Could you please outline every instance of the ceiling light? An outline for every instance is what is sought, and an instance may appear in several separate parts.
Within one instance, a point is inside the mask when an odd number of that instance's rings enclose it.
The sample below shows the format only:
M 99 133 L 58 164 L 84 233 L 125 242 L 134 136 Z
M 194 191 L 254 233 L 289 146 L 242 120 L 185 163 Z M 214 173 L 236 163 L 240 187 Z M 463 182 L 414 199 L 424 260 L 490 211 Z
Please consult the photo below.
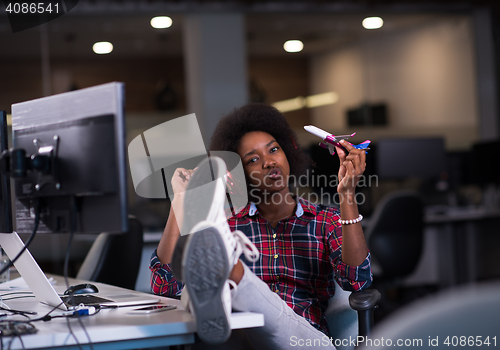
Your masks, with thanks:
M 113 45 L 109 42 L 96 42 L 93 46 L 93 51 L 97 54 L 107 54 L 113 51 Z
M 338 102 L 339 98 L 338 94 L 332 91 L 328 92 L 314 95 L 306 96 L 308 97 L 299 96 L 295 98 L 276 102 L 271 104 L 282 113 L 301 109 L 305 107 L 311 108 L 333 104 Z
M 368 17 L 363 20 L 362 24 L 365 29 L 377 29 L 382 27 L 383 25 L 383 19 L 379 17 Z
M 339 97 L 337 93 L 333 92 L 327 92 L 325 93 L 318 94 L 314 95 L 311 95 L 306 97 L 306 107 L 311 108 L 327 105 L 336 103 L 339 99 Z
M 282 113 L 301 109 L 305 106 L 306 102 L 305 98 L 301 96 L 300 96 L 293 99 L 285 100 L 273 103 L 272 106 L 279 110 Z
M 172 20 L 170 17 L 166 16 L 158 16 L 153 18 L 152 18 L 150 22 L 152 27 L 158 29 L 167 28 L 171 26 L 172 24 Z
M 285 42 L 283 48 L 284 46 L 285 51 L 290 52 L 298 52 L 302 51 L 303 47 L 304 47 L 303 43 L 299 40 L 289 40 Z

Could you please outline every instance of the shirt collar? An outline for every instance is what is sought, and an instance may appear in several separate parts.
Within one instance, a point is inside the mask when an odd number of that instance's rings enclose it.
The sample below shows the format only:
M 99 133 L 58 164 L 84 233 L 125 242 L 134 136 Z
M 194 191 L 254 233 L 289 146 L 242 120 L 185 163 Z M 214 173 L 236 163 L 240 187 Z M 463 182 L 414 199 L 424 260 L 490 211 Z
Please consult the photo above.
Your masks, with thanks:
M 296 217 L 301 217 L 305 214 L 313 216 L 316 216 L 317 212 L 315 205 L 301 197 L 296 197 L 297 203 L 297 207 L 295 213 Z M 238 212 L 235 216 L 235 218 L 242 218 L 246 216 L 254 216 L 258 211 L 258 210 L 254 202 L 250 202 Z
M 300 202 L 301 201 L 297 202 L 297 207 L 295 213 L 296 217 L 300 217 L 304 214 L 304 210 Z M 250 205 L 248 213 L 249 216 L 252 216 L 256 214 L 258 210 L 255 204 L 255 203 L 251 202 Z

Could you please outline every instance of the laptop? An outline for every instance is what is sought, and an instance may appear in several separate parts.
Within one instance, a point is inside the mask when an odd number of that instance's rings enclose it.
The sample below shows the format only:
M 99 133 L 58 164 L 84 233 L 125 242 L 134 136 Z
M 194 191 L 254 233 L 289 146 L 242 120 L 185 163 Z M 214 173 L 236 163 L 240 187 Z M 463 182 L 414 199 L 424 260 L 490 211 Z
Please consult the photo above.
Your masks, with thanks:
M 51 306 L 57 307 L 64 310 L 70 310 L 75 307 L 68 301 L 64 302 L 59 294 L 58 294 L 28 250 L 26 250 L 14 264 L 16 268 L 38 301 Z M 161 301 L 160 298 L 133 291 L 124 290 L 119 291 L 103 292 L 93 293 L 84 298 L 98 297 L 104 299 L 97 302 L 92 299 L 88 302 L 82 301 L 86 305 L 96 305 L 114 307 L 155 304 Z M 11 233 L 0 233 L 0 245 L 12 260 L 23 248 L 24 244 L 16 232 Z M 81 297 L 76 295 L 74 297 Z

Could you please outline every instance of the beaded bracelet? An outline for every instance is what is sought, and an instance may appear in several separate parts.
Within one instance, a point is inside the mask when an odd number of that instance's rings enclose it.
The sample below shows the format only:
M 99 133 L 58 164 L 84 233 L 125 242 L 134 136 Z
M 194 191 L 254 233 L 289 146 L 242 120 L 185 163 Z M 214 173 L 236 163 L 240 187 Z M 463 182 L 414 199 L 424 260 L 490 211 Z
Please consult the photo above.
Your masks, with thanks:
M 346 225 L 358 223 L 358 222 L 362 221 L 363 217 L 360 213 L 359 215 L 356 219 L 348 220 L 344 220 L 340 219 L 339 221 L 342 225 Z

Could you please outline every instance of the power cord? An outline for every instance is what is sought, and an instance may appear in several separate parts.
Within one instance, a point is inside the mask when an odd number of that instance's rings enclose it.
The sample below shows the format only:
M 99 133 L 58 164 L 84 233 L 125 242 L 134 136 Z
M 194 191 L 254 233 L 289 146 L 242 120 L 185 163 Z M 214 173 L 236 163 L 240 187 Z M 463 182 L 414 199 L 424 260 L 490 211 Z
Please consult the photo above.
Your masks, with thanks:
M 76 231 L 77 216 L 79 212 L 79 198 L 72 197 L 72 206 L 73 210 L 72 221 L 70 232 L 70 235 L 66 252 L 64 264 L 64 277 L 67 290 L 69 288 L 68 273 L 69 261 L 70 251 L 75 231 Z M 77 319 L 88 340 L 90 348 L 92 350 L 94 349 L 90 336 L 87 331 L 83 323 L 79 317 Z M 83 350 L 81 345 L 73 332 L 70 322 L 69 318 L 66 318 L 68 329 L 70 333 L 75 340 L 79 349 Z M 73 305 L 73 293 L 70 293 L 69 298 Z M 83 316 L 78 314 L 66 315 L 69 316 Z

